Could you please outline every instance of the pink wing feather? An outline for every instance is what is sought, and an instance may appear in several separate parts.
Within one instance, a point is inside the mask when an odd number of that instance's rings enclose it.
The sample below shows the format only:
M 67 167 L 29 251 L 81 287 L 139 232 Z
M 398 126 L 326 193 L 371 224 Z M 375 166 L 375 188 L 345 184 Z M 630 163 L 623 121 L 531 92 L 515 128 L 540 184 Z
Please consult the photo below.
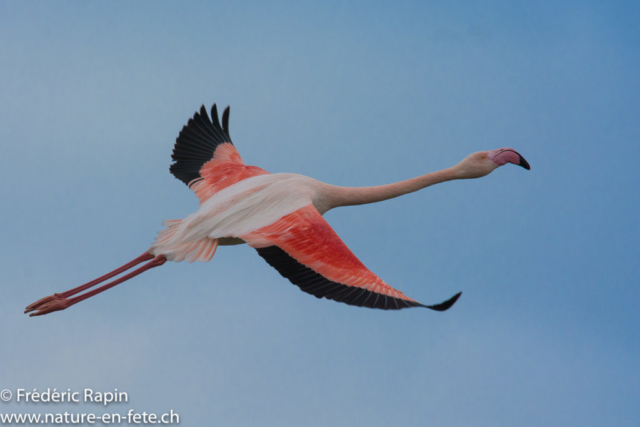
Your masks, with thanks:
M 424 305 L 406 296 L 401 292 L 393 288 L 365 267 L 362 263 L 349 249 L 316 209 L 313 205 L 307 205 L 270 225 L 241 236 L 251 246 L 257 249 L 259 254 L 282 275 L 304 291 L 319 298 L 323 297 L 351 305 L 385 309 L 397 309 L 420 306 L 443 312 L 453 305 L 460 295 L 460 293 L 440 304 L 429 306 Z
M 268 174 L 269 172 L 255 166 L 246 166 L 242 160 L 234 145 L 230 143 L 223 143 L 217 147 L 211 160 L 204 164 L 199 171 L 201 178 L 191 183 L 190 187 L 195 193 L 202 203 L 217 192 L 240 181 L 253 176 Z

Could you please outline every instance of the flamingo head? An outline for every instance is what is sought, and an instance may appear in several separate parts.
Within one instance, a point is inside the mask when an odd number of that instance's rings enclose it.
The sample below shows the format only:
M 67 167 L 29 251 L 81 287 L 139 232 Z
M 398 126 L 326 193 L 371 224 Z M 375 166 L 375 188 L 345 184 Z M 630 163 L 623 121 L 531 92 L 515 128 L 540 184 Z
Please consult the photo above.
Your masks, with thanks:
M 454 167 L 457 178 L 462 179 L 479 178 L 487 175 L 499 167 L 509 163 L 515 164 L 524 168 L 530 171 L 530 164 L 517 152 L 510 148 L 495 149 L 497 150 L 475 152 L 468 156 Z

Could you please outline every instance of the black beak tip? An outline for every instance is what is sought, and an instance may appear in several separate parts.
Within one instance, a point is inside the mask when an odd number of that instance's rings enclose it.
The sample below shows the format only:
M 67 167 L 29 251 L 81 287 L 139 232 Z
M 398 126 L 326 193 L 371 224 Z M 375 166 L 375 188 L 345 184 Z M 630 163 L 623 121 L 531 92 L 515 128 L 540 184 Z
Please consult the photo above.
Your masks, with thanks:
M 526 170 L 530 170 L 530 166 L 528 162 L 520 155 L 518 153 L 519 159 L 519 166 L 520 166 L 526 169 Z

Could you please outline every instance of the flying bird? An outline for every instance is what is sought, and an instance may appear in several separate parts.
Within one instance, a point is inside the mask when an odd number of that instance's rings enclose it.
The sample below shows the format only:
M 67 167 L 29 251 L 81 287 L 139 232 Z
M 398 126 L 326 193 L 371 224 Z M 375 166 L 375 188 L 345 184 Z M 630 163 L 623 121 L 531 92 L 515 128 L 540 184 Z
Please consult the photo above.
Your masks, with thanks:
M 356 306 L 390 310 L 412 307 L 424 307 L 438 311 L 448 310 L 460 297 L 461 292 L 440 304 L 424 305 L 393 288 L 372 272 L 354 255 L 321 215 L 333 208 L 379 202 L 413 192 L 445 181 L 484 177 L 507 162 L 530 170 L 528 162 L 515 150 L 507 148 L 472 153 L 455 166 L 392 184 L 362 188 L 333 186 L 302 175 L 289 173 L 270 173 L 258 167 L 245 165 L 229 134 L 229 106 L 223 111 L 221 124 L 215 103 L 209 116 L 203 105 L 177 136 L 172 156 L 171 173 L 189 187 L 199 199 L 199 210 L 185 218 L 165 221 L 152 246 L 140 256 L 119 268 L 79 287 L 43 298 L 26 307 L 25 313 L 38 316 L 65 309 L 155 267 L 161 266 L 167 261 L 210 261 L 219 246 L 246 243 L 282 275 L 305 292 L 315 296 Z M 87 290 L 144 262 L 142 266 L 117 279 L 92 290 Z

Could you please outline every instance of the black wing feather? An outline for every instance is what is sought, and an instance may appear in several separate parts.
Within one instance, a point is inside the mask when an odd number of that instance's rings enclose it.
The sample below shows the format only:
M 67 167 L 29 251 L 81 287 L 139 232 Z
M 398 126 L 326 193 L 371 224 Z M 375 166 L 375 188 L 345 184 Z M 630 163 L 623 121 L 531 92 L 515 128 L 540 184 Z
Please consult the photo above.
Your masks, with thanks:
M 276 245 L 257 249 L 258 254 L 263 258 L 283 276 L 299 287 L 303 291 L 320 298 L 325 298 L 345 303 L 350 305 L 388 310 L 396 310 L 404 308 L 417 306 L 429 308 L 438 311 L 445 311 L 455 303 L 461 294 L 457 294 L 448 300 L 439 304 L 428 306 L 415 302 L 396 298 L 370 291 L 366 289 L 354 287 L 331 281 L 313 270 L 300 263 Z
M 211 113 L 213 120 L 209 118 L 204 105 L 194 115 L 182 129 L 176 141 L 172 156 L 173 163 L 170 167 L 170 172 L 178 179 L 188 185 L 193 180 L 201 177 L 200 172 L 202 166 L 213 158 L 216 148 L 223 143 L 232 143 L 228 130 L 229 106 L 223 111 L 223 126 L 220 125 L 216 106 L 214 103 Z

